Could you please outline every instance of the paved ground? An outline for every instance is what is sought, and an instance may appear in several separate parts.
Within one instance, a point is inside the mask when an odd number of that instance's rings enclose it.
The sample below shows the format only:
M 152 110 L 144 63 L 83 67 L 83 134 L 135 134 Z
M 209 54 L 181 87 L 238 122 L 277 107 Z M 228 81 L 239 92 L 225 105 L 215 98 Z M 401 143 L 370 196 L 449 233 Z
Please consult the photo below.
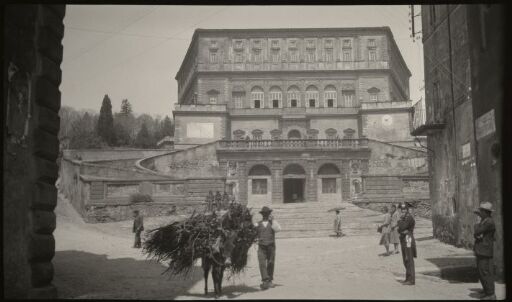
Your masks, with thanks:
M 408 299 L 474 299 L 476 289 L 481 288 L 472 269 L 443 274 L 444 280 L 437 276 L 440 267 L 447 267 L 465 265 L 473 261 L 471 252 L 440 243 L 427 235 L 429 231 L 424 228 L 418 235 L 418 257 L 416 261 L 417 277 L 416 286 L 404 286 L 396 280 L 404 279 L 404 270 L 400 254 L 387 257 L 379 256 L 384 248 L 377 245 L 378 235 L 349 236 L 341 238 L 328 238 L 282 239 L 277 242 L 277 254 L 275 278 L 276 287 L 265 291 L 259 289 L 260 278 L 256 258 L 256 246 L 250 250 L 249 266 L 244 274 L 224 281 L 224 298 L 229 299 Z M 186 279 L 172 279 L 162 274 L 167 266 L 146 259 L 140 250 L 131 248 L 132 240 L 129 222 L 90 225 L 84 224 L 65 202 L 61 202 L 57 208 L 58 224 L 55 232 L 56 244 L 56 254 L 54 259 L 55 273 L 54 283 L 58 289 L 60 298 L 147 299 L 213 299 L 213 294 L 204 297 L 203 291 L 204 283 L 200 266 Z M 146 225 L 154 225 L 164 222 L 164 218 L 147 219 Z M 497 284 L 497 298 L 504 298 L 504 284 Z M 210 277 L 209 284 L 210 290 L 214 287 Z M 420 225 L 429 225 L 424 220 Z

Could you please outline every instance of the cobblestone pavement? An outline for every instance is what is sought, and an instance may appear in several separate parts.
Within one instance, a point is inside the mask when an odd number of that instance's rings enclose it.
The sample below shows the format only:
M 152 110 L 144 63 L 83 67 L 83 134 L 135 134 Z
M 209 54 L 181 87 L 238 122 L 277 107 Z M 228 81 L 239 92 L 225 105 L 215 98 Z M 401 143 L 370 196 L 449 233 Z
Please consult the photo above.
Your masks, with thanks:
M 306 238 L 282 239 L 277 242 L 275 281 L 276 287 L 262 292 L 259 288 L 260 278 L 256 256 L 256 247 L 251 248 L 248 266 L 245 273 L 225 281 L 223 285 L 224 299 L 475 299 L 475 290 L 482 288 L 475 278 L 474 269 L 468 268 L 474 261 L 470 251 L 443 244 L 429 236 L 427 230 L 419 231 L 417 238 L 418 256 L 416 263 L 416 286 L 404 286 L 398 280 L 404 279 L 404 269 L 400 254 L 385 257 L 380 255 L 385 249 L 378 244 L 379 235 L 348 236 L 340 238 Z M 203 292 L 204 283 L 199 262 L 196 270 L 187 278 L 170 278 L 162 274 L 167 266 L 146 259 L 139 249 L 132 249 L 131 222 L 123 222 L 91 225 L 78 222 L 66 216 L 66 211 L 56 210 L 58 217 L 58 225 L 54 234 L 56 239 L 56 254 L 53 261 L 55 268 L 54 284 L 58 287 L 60 298 L 147 299 L 213 299 L 211 277 L 209 281 L 210 294 L 206 297 Z M 497 299 L 504 298 L 504 285 L 497 283 Z M 452 266 L 454 273 L 443 273 L 443 279 L 438 276 L 441 267 L 445 270 Z M 162 223 L 163 218 L 147 219 L 146 225 Z M 428 221 L 420 221 L 420 225 L 428 225 Z M 455 270 L 462 266 L 462 270 Z

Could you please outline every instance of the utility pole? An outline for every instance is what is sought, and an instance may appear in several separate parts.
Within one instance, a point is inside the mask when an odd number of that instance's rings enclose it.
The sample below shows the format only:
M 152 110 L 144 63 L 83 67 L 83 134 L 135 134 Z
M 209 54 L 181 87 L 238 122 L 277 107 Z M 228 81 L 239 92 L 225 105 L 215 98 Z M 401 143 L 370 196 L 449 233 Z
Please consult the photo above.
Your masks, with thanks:
M 421 16 L 421 12 L 417 14 L 414 13 L 414 5 L 409 5 L 409 15 L 410 17 L 409 22 L 411 25 L 409 28 L 410 31 L 411 29 L 411 33 L 410 37 L 413 39 L 413 43 L 414 42 L 421 37 L 416 37 L 416 35 L 421 33 L 421 31 L 416 32 L 415 19 L 416 17 Z

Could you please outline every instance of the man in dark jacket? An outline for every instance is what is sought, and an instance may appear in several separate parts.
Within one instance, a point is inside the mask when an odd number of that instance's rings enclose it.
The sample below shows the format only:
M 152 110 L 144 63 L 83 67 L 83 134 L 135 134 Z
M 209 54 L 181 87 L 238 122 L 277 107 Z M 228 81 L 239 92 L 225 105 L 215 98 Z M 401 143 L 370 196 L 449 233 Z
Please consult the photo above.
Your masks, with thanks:
M 494 235 L 495 233 L 495 225 L 491 216 L 492 210 L 492 204 L 488 202 L 480 203 L 480 207 L 474 211 L 481 220 L 474 227 L 474 235 L 475 241 L 474 246 L 474 250 L 476 257 L 477 267 L 479 278 L 483 288 L 481 299 L 488 300 L 495 300 L 494 269 L 493 254 L 494 250 L 493 247 L 495 239 Z
M 265 205 L 260 212 L 262 216 L 262 221 L 254 224 L 257 230 L 258 246 L 258 257 L 259 265 L 262 281 L 260 288 L 265 290 L 273 286 L 273 278 L 275 255 L 275 233 L 280 231 L 281 229 L 280 225 L 273 218 L 271 214 L 272 210 Z
M 143 219 L 142 215 L 140 215 L 138 210 L 134 210 L 136 211 L 133 211 L 134 215 L 133 232 L 134 234 L 135 232 L 135 240 L 133 248 L 141 248 L 141 233 L 144 229 L 143 223 Z
M 405 203 L 400 206 L 402 215 L 400 219 L 397 223 L 403 261 L 404 265 L 406 269 L 406 278 L 402 285 L 415 285 L 415 274 L 414 259 L 417 255 L 415 241 L 413 232 L 414 232 L 415 221 L 409 210 L 413 205 L 409 203 Z

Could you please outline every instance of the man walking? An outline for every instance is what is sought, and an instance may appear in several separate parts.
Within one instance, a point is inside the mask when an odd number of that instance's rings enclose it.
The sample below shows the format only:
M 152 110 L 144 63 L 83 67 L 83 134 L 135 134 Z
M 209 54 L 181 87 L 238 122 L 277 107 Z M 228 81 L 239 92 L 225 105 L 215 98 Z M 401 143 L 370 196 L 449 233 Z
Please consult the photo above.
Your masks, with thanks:
M 399 253 L 398 246 L 400 242 L 399 240 L 398 227 L 398 222 L 400 218 L 400 213 L 398 212 L 395 204 L 391 205 L 391 223 L 390 228 L 391 226 L 390 235 L 390 241 L 394 246 L 394 253 L 397 254 Z
M 344 236 L 344 235 L 341 228 L 341 221 L 342 223 L 340 211 L 339 209 L 336 209 L 336 216 L 334 222 L 334 229 L 336 236 L 336 237 L 340 237 Z
M 410 214 L 409 209 L 412 205 L 408 203 L 400 205 L 401 211 L 401 217 L 398 223 L 398 229 L 402 256 L 404 265 L 406 269 L 406 278 L 402 285 L 415 285 L 415 274 L 414 259 L 417 255 L 415 242 L 413 233 L 415 224 L 415 221 L 412 215 Z
M 135 233 L 135 240 L 133 248 L 141 248 L 141 233 L 144 229 L 143 222 L 143 218 L 140 214 L 138 210 L 134 210 L 133 212 L 134 214 L 133 233 Z
M 483 288 L 481 299 L 485 300 L 496 300 L 495 292 L 494 277 L 493 245 L 494 245 L 495 224 L 491 216 L 492 210 L 492 204 L 488 202 L 484 202 L 474 212 L 481 220 L 474 227 L 474 236 L 475 240 L 474 247 L 474 251 L 476 256 L 478 275 Z
M 260 288 L 264 290 L 273 287 L 273 278 L 275 258 L 275 233 L 280 231 L 281 229 L 280 225 L 273 218 L 271 214 L 272 210 L 265 205 L 260 212 L 262 216 L 262 220 L 254 225 L 257 229 L 258 247 L 258 259 L 262 282 Z

